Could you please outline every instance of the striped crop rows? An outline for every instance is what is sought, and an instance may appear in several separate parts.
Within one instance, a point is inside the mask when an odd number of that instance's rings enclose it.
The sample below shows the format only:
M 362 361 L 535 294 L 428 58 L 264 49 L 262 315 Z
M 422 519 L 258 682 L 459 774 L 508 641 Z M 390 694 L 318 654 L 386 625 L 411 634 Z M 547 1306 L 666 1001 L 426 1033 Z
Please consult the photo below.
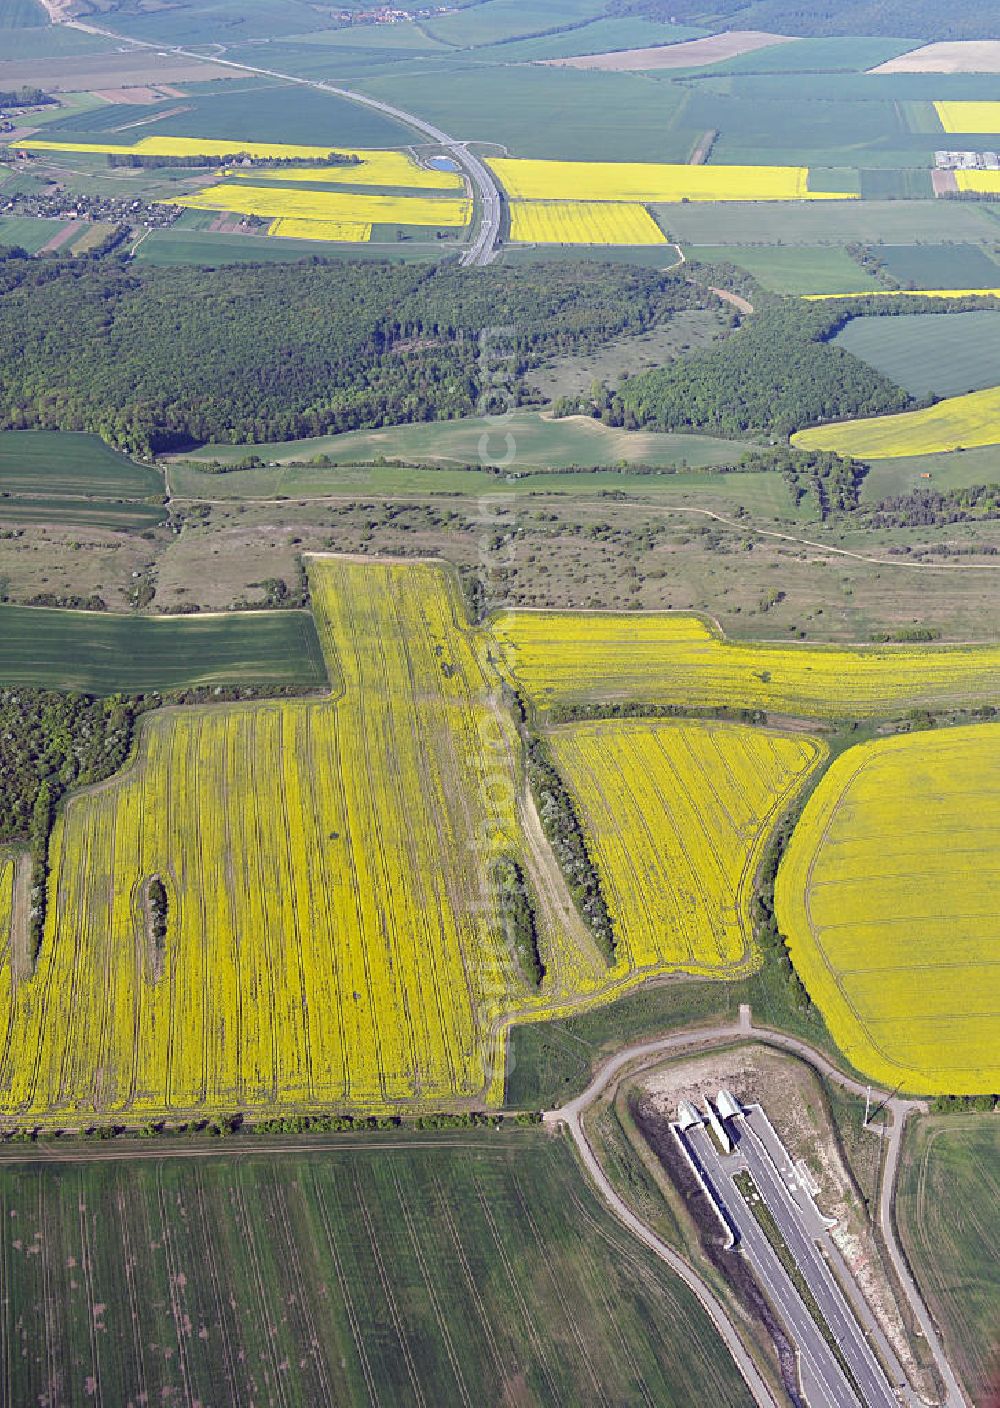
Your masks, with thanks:
M 552 751 L 579 805 L 615 927 L 618 965 L 623 971 L 672 969 L 717 973 L 746 964 L 751 957 L 749 906 L 757 863 L 773 823 L 823 755 L 822 745 L 803 735 L 788 736 L 729 725 L 612 720 L 559 728 L 551 734 Z

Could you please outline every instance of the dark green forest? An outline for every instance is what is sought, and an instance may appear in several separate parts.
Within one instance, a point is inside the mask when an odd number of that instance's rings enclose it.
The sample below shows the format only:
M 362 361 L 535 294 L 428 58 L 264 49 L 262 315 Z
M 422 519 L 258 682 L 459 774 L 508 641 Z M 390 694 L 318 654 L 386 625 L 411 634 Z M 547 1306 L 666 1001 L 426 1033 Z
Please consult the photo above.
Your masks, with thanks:
M 711 294 L 677 277 L 635 267 L 576 263 L 465 271 L 448 265 L 311 262 L 218 268 L 132 268 L 116 259 L 32 261 L 10 257 L 0 262 L 0 429 L 44 428 L 93 431 L 127 452 L 143 455 L 196 442 L 258 443 L 488 411 L 490 388 L 500 385 L 507 405 L 531 399 L 521 373 L 547 356 L 593 348 L 622 333 L 639 333 L 675 309 L 715 302 Z
M 783 300 L 760 309 L 735 335 L 698 353 L 624 381 L 617 392 L 623 423 L 668 431 L 699 430 L 730 436 L 756 431 L 784 437 L 805 426 L 825 421 L 892 413 L 912 404 L 907 393 L 878 372 L 828 340 L 846 319 L 843 312 Z
M 898 37 L 925 40 L 1000 38 L 1000 15 L 993 0 L 709 0 L 613 0 L 608 9 L 615 14 L 640 15 L 663 22 L 672 20 L 709 27 L 715 30 L 742 28 L 775 31 L 796 36 L 863 35 Z

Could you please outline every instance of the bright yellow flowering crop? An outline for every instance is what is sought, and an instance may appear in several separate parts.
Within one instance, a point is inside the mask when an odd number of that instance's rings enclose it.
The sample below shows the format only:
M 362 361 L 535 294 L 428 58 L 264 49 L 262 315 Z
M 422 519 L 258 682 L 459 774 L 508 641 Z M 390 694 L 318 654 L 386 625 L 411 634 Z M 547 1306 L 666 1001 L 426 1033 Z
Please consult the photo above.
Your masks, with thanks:
M 516 201 L 511 203 L 511 239 L 515 242 L 610 245 L 648 245 L 666 242 L 666 237 L 644 206 L 630 203 L 569 201 L 530 202 Z
M 577 802 L 618 938 L 616 969 L 623 975 L 637 970 L 712 973 L 740 968 L 753 960 L 749 907 L 757 865 L 772 826 L 826 750 L 815 739 L 723 724 L 616 720 L 558 727 L 550 736 L 553 755 Z
M 1000 171 L 958 171 L 954 173 L 959 191 L 993 195 L 1000 194 Z
M 437 227 L 463 227 L 471 220 L 471 202 L 466 199 L 416 197 L 347 192 L 326 192 L 304 189 L 287 189 L 275 186 L 255 186 L 243 181 L 228 181 L 188 195 L 173 197 L 171 203 L 191 208 L 223 211 L 267 217 L 315 220 L 339 223 L 371 224 L 378 223 Z
M 12 910 L 14 869 L 13 861 L 0 854 L 0 954 L 5 956 L 9 945 L 10 937 Z
M 885 289 L 833 294 L 806 294 L 801 296 L 807 301 L 829 301 L 848 298 L 853 299 L 869 298 L 875 296 L 880 298 L 887 297 L 953 299 L 962 299 L 970 297 L 1000 297 L 1000 287 L 994 288 L 928 290 L 894 289 Z
M 691 707 L 746 707 L 820 717 L 870 715 L 901 707 L 944 705 L 968 702 L 995 702 L 1000 694 L 1000 648 L 994 646 L 963 649 L 894 647 L 855 649 L 734 643 L 723 640 L 697 617 L 670 614 L 518 612 L 502 613 L 494 622 L 493 633 L 506 668 L 537 706 L 568 702 L 637 700 Z
M 417 189 L 460 190 L 464 184 L 460 173 L 431 170 L 421 166 L 407 153 L 398 151 L 219 140 L 194 137 L 149 136 L 132 145 L 109 143 L 77 143 L 52 139 L 27 139 L 16 144 L 19 149 L 126 155 L 220 157 L 245 153 L 251 157 L 289 159 L 315 159 L 317 166 L 310 168 L 274 168 L 273 175 L 293 181 L 333 182 L 350 185 L 394 186 Z M 359 165 L 322 166 L 323 161 L 331 154 L 358 156 Z
M 789 939 L 796 968 L 843 1051 L 861 1071 L 891 1088 L 930 1093 L 994 1093 L 1000 1086 L 1000 927 L 996 899 L 1000 867 L 1000 725 L 981 725 L 899 736 L 861 745 L 838 758 L 805 808 L 779 872 L 776 891 L 778 920 Z
M 861 458 L 886 459 L 937 453 L 1000 444 L 1000 387 L 992 387 L 964 395 L 947 398 L 927 408 L 910 412 L 829 424 L 799 432 L 792 437 L 792 443 L 802 449 L 823 449 Z
M 500 1015 L 529 998 L 504 945 L 488 874 L 494 855 L 518 853 L 514 726 L 508 714 L 494 707 L 472 636 L 459 625 L 457 594 L 436 566 L 364 563 L 319 559 L 309 567 L 313 599 L 338 698 L 164 711 L 145 722 L 135 764 L 107 786 L 69 802 L 52 838 L 49 917 L 37 969 L 0 1014 L 0 1112 L 41 1117 L 100 1109 L 133 1112 L 347 1103 L 371 1107 L 399 1100 L 482 1096 Z M 169 892 L 168 941 L 160 955 L 147 934 L 142 905 L 143 886 L 159 873 Z
M 1000 101 L 937 101 L 934 105 L 944 131 L 951 133 L 1000 133 Z
M 488 163 L 511 198 L 517 200 L 634 202 L 644 204 L 689 201 L 784 201 L 855 198 L 843 193 L 810 193 L 807 167 L 686 165 L 676 164 L 540 160 L 497 158 Z
M 280 218 L 275 220 L 268 231 L 269 236 L 338 242 L 365 242 L 371 240 L 372 224 L 353 223 L 338 221 L 309 220 L 294 218 Z

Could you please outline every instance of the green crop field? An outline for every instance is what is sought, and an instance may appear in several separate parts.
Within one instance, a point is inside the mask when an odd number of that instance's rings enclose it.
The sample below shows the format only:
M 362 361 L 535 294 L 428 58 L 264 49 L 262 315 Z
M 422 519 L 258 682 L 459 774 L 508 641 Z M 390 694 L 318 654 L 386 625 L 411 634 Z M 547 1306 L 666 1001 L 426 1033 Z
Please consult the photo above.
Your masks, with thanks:
M 47 16 L 39 0 L 3 0 L 0 10 L 0 30 L 35 27 L 46 26 Z
M 744 453 L 747 446 L 711 437 L 632 432 L 610 428 L 583 416 L 550 421 L 536 412 L 518 411 L 501 420 L 467 419 L 444 422 L 408 424 L 382 429 L 256 446 L 209 445 L 185 459 L 233 464 L 245 460 L 251 452 L 267 463 L 309 462 L 321 456 L 340 464 L 369 463 L 379 457 L 419 464 L 463 466 L 500 463 L 513 470 L 573 469 L 629 463 L 663 467 L 701 468 L 732 463 Z M 503 486 L 502 478 L 493 479 L 498 488 Z
M 49 219 L 15 215 L 13 216 L 0 216 L 0 246 L 20 247 L 30 254 L 36 253 L 56 234 L 65 226 L 65 220 Z
M 366 260 L 438 260 L 447 252 L 448 246 L 419 244 L 349 245 L 292 239 L 213 233 L 195 229 L 170 228 L 152 231 L 139 246 L 136 257 L 140 262 L 170 265 L 182 264 L 215 267 L 228 264 L 290 262 L 303 259 Z
M 984 1406 L 993 1403 L 1000 1378 L 1000 1265 L 996 1253 L 1000 1240 L 1000 1123 L 994 1115 L 975 1118 L 944 1117 L 919 1120 L 907 1137 L 896 1201 L 896 1219 L 909 1261 L 944 1335 L 946 1346 L 973 1402 Z
M 42 431 L 0 432 L 0 493 L 24 494 L 85 495 L 102 498 L 141 497 L 163 493 L 163 480 L 161 473 L 149 466 L 139 465 L 113 450 L 95 435 Z
M 11 1403 L 43 1403 L 58 1384 L 60 1405 L 145 1403 L 318 1405 L 562 1403 L 580 1405 L 651 1403 L 667 1408 L 708 1401 L 720 1408 L 746 1408 L 752 1401 L 730 1357 L 690 1292 L 618 1224 L 591 1190 L 564 1140 L 536 1130 L 486 1131 L 455 1140 L 392 1137 L 314 1153 L 73 1163 L 0 1164 L 5 1389 Z
M 747 245 L 751 244 L 834 245 L 855 242 L 880 243 L 940 242 L 947 240 L 985 241 L 997 239 L 997 225 L 983 208 L 968 203 L 917 201 L 868 201 L 818 202 L 797 205 L 756 203 L 665 205 L 654 207 L 663 229 L 686 245 Z
M 701 246 L 687 245 L 684 250 L 688 256 L 706 262 L 726 261 L 734 263 L 747 270 L 766 288 L 776 292 L 794 294 L 858 292 L 870 289 L 876 291 L 881 287 L 843 248 L 835 246 Z
M 312 614 L 302 611 L 245 612 L 222 616 L 144 617 L 2 605 L 0 609 L 0 684 L 83 690 L 97 694 L 179 689 L 197 686 L 255 684 L 324 685 L 326 670 Z
M 612 18 L 599 18 L 570 29 L 518 40 L 510 40 L 477 50 L 476 57 L 478 61 L 521 62 L 586 55 L 675 43 L 703 36 L 707 31 L 684 24 L 659 23 L 643 17 L 624 16 Z
M 967 289 L 1000 287 L 1000 266 L 980 245 L 957 244 L 889 246 L 879 249 L 878 254 L 890 273 L 905 287 L 921 289 Z
M 235 140 L 362 146 L 395 146 L 413 139 L 411 129 L 358 104 L 330 93 L 272 80 L 226 80 L 208 84 L 187 84 L 183 108 L 155 127 L 156 134 Z M 159 114 L 181 106 L 174 98 L 157 105 L 135 107 L 111 104 L 74 115 L 51 125 L 51 131 L 71 141 L 105 140 L 129 121 L 147 124 Z M 134 140 L 150 133 L 147 126 L 133 129 Z
M 838 345 L 864 360 L 917 397 L 929 394 L 945 397 L 1000 385 L 1000 313 L 986 310 L 956 313 L 853 318 L 835 340 Z
M 109 499 L 83 499 L 57 496 L 35 497 L 20 495 L 8 497 L 0 493 L 0 523 L 28 523 L 136 532 L 152 528 L 165 521 L 168 515 L 165 507 L 126 501 L 118 503 Z

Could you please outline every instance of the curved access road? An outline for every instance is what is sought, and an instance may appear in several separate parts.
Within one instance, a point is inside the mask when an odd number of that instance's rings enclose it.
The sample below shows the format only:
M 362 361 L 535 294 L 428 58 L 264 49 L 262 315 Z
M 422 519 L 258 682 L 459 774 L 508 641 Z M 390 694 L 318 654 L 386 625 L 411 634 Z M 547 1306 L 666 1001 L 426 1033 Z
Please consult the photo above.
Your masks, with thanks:
M 605 1174 L 588 1139 L 582 1117 L 627 1068 L 633 1075 L 686 1048 L 705 1049 L 739 1040 L 754 1039 L 796 1055 L 855 1095 L 866 1096 L 870 1087 L 844 1073 L 810 1043 L 769 1028 L 752 1026 L 749 1009 L 742 1007 L 739 1023 L 684 1031 L 620 1050 L 602 1065 L 585 1091 L 562 1107 L 545 1114 L 547 1124 L 566 1124 L 587 1170 L 605 1201 L 619 1219 L 690 1287 L 710 1317 L 730 1351 L 758 1405 L 774 1405 L 774 1399 L 723 1306 L 695 1270 L 636 1216 L 615 1190 Z M 879 1213 L 882 1234 L 896 1273 L 946 1389 L 944 1408 L 968 1408 L 968 1401 L 951 1366 L 897 1238 L 893 1213 L 896 1181 L 905 1123 L 911 1112 L 927 1109 L 923 1101 L 881 1096 L 892 1117 L 882 1178 Z
M 198 52 L 179 45 L 157 44 L 130 38 L 104 27 L 77 20 L 63 20 L 64 26 L 142 48 L 232 68 L 258 76 L 267 77 L 333 94 L 365 106 L 410 127 L 426 139 L 444 148 L 465 174 L 475 195 L 479 223 L 473 241 L 463 252 L 459 261 L 462 266 L 485 266 L 495 259 L 500 238 L 503 208 L 501 190 L 486 164 L 461 141 L 454 139 L 430 122 L 384 101 L 338 85 Z

